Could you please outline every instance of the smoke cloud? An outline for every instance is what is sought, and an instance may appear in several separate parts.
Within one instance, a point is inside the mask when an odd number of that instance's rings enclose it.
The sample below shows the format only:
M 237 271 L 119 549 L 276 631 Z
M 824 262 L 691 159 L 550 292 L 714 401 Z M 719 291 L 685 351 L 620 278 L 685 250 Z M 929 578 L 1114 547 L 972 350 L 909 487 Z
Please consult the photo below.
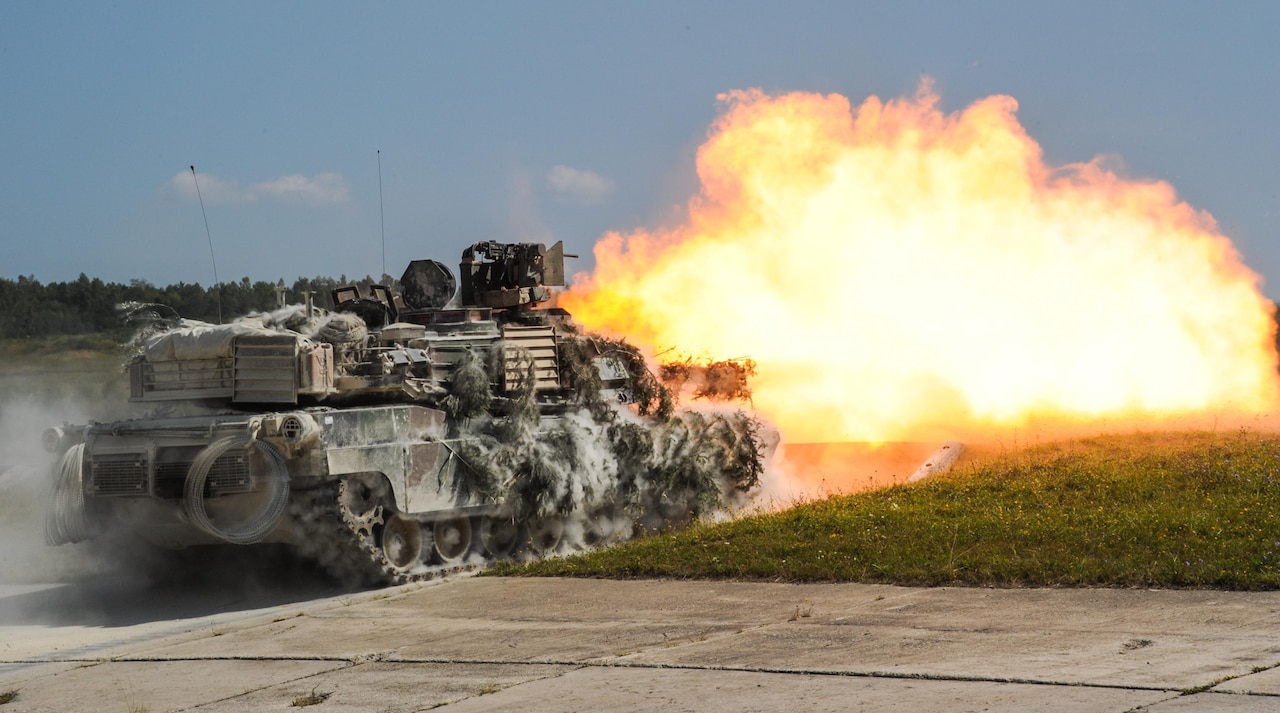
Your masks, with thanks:
M 350 201 L 350 193 L 345 179 L 340 173 L 328 172 L 308 176 L 300 174 L 290 174 L 252 184 L 248 186 L 241 186 L 237 181 L 203 173 L 199 175 L 198 192 L 196 180 L 190 171 L 183 171 L 174 176 L 167 184 L 168 189 L 185 198 L 194 200 L 201 196 L 207 204 L 248 204 L 264 202 L 298 203 L 315 206 L 342 204 Z
M 615 190 L 615 183 L 611 180 L 587 169 L 578 169 L 563 165 L 556 165 L 547 173 L 547 181 L 557 197 L 567 202 L 589 205 L 599 204 Z

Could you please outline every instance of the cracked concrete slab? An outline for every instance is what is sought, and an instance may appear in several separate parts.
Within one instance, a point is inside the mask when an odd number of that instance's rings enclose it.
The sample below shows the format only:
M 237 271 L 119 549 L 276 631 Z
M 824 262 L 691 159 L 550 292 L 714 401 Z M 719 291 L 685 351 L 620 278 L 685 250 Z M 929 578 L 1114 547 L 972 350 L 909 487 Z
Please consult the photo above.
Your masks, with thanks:
M 1207 692 L 1186 696 L 1181 696 L 1134 709 L 1133 713 L 1203 713 L 1207 712 L 1218 713 L 1274 713 L 1278 708 L 1276 698 L 1268 696 L 1233 695 Z
M 1214 691 L 1233 693 L 1265 694 L 1275 696 L 1280 696 L 1280 659 L 1271 664 L 1268 669 L 1235 678 L 1219 684 L 1213 688 Z M 1276 707 L 1280 710 L 1280 704 Z
M 34 643 L 0 647 L 0 684 L 20 691 L 4 712 L 76 708 L 71 689 L 127 706 L 144 691 L 148 710 L 282 710 L 309 692 L 327 692 L 326 709 L 385 711 L 530 709 L 771 710 L 798 705 L 816 710 L 900 710 L 905 700 L 925 709 L 1015 711 L 1030 709 L 1095 711 L 1280 710 L 1280 593 L 1110 590 L 911 588 L 872 585 L 465 578 L 357 593 L 179 621 L 130 613 L 114 630 L 86 632 L 82 626 L 51 627 Z M 0 624 L 0 643 L 25 628 Z M 236 675 L 239 666 L 266 673 L 252 679 Z
M 833 625 L 811 620 L 760 628 L 735 637 L 667 650 L 649 651 L 634 657 L 641 661 L 676 664 L 702 663 L 739 668 L 790 668 L 836 672 L 882 672 L 892 675 L 932 675 L 1095 685 L 1118 685 L 1162 689 L 1182 689 L 1246 670 L 1255 659 L 1248 642 L 1161 635 L 1158 642 L 1137 650 L 1127 650 L 1124 635 L 1111 631 L 965 631 L 864 624 L 857 626 Z
M 45 677 L 16 684 L 9 689 L 17 692 L 16 699 L 3 707 L 6 713 L 20 713 L 24 711 L 147 711 L 154 713 L 183 710 L 202 704 L 241 697 L 250 692 L 292 681 L 309 679 L 319 673 L 345 667 L 346 663 L 303 661 L 110 662 L 89 663 Z
M 324 704 L 313 711 L 339 710 L 348 713 L 388 713 L 426 710 L 544 680 L 554 681 L 571 668 L 561 666 L 492 664 L 443 665 L 435 664 L 398 664 L 374 662 L 356 664 L 337 670 L 263 689 L 201 707 L 201 713 L 239 713 L 243 711 L 299 711 L 295 701 L 310 696 L 320 696 Z
M 965 711 L 1020 711 L 1046 707 L 1043 687 L 1027 685 L 809 675 L 794 675 L 702 670 L 647 669 L 591 667 L 575 671 L 555 680 L 544 680 L 465 700 L 441 709 L 449 713 L 479 713 L 485 711 L 530 710 L 552 713 L 605 709 L 660 713 L 687 711 L 693 713 L 743 713 L 788 710 L 824 712 L 928 710 Z M 1160 699 L 1153 692 L 1066 687 L 1054 691 L 1052 710 L 1074 713 L 1128 710 Z

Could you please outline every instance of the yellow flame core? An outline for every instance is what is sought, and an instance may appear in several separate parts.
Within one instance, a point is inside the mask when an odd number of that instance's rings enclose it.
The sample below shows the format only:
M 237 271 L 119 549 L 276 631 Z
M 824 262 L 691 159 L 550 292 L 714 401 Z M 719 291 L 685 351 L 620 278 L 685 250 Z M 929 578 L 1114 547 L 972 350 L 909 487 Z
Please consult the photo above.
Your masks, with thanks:
M 597 245 L 595 274 L 579 276 L 561 301 L 586 328 L 625 337 L 643 346 L 717 358 L 755 359 L 754 404 L 790 441 L 899 440 L 1016 425 L 1038 418 L 1074 421 L 1175 415 L 1214 410 L 1257 413 L 1272 408 L 1278 393 L 1272 305 L 1211 216 L 1179 201 L 1170 184 L 1122 179 L 1095 162 L 1050 168 L 1016 117 L 1017 102 L 1009 96 L 990 96 L 957 113 L 943 115 L 927 82 L 914 98 L 883 101 L 871 96 L 854 113 L 846 97 L 803 93 L 769 96 L 755 89 L 721 96 L 725 108 L 696 157 L 702 191 L 689 202 L 686 225 L 670 230 L 607 234 Z

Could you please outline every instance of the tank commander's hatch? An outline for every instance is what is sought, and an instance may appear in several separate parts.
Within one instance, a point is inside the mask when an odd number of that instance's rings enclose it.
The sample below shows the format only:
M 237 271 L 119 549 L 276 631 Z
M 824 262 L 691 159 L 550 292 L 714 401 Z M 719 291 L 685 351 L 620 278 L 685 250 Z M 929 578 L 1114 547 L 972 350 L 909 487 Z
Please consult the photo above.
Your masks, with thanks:
M 394 323 L 398 318 L 398 313 L 391 290 L 384 285 L 370 285 L 370 298 L 362 297 L 358 286 L 349 285 L 335 288 L 331 291 L 335 311 L 353 313 L 360 317 L 370 329 L 379 329 L 387 324 Z

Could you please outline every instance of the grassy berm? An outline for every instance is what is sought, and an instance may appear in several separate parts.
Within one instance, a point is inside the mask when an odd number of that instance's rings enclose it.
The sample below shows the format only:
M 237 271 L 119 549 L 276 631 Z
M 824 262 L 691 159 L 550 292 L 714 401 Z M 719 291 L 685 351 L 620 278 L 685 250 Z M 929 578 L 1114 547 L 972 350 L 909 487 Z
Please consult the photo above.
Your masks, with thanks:
M 1036 446 L 1021 451 L 977 452 L 948 474 L 930 481 L 803 503 L 781 512 L 743 516 L 717 524 L 703 524 L 584 554 L 521 565 L 505 564 L 490 572 L 502 575 L 703 578 L 800 582 L 869 582 L 911 585 L 1187 587 L 1272 590 L 1280 584 L 1280 435 L 1242 431 L 1226 434 L 1200 432 L 1115 435 Z

